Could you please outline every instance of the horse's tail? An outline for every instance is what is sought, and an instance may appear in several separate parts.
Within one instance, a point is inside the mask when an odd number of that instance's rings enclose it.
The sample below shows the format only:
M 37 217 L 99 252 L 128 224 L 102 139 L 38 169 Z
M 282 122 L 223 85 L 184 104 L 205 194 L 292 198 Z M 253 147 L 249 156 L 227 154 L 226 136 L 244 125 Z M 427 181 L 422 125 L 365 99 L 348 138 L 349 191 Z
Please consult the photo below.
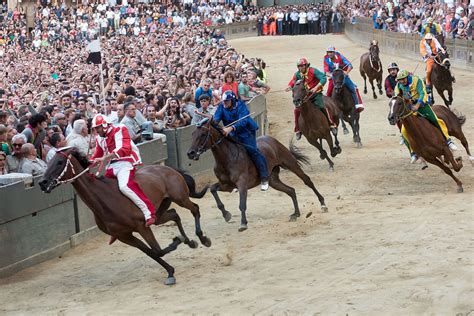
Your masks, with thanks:
M 185 181 L 190 193 L 189 195 L 190 197 L 199 199 L 203 197 L 206 193 L 210 185 L 206 185 L 200 192 L 196 192 L 196 185 L 195 181 L 193 177 L 182 170 L 177 170 L 183 177 Z
M 456 116 L 459 121 L 460 125 L 462 126 L 466 121 L 466 116 L 460 112 L 455 110 L 452 110 L 453 112 Z
M 301 167 L 304 165 L 310 165 L 310 161 L 309 157 L 303 154 L 301 150 L 296 146 L 295 146 L 292 138 L 289 145 L 289 149 L 291 154 L 296 160 L 299 166 Z

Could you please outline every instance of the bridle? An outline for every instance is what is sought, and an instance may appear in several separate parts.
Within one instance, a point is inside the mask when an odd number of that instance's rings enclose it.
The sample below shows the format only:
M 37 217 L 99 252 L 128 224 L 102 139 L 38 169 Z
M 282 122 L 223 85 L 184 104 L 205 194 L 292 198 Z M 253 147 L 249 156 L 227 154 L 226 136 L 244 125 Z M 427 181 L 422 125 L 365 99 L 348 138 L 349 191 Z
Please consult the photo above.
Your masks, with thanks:
M 376 46 L 371 46 L 371 50 L 370 48 L 369 51 L 369 61 L 372 68 L 377 72 L 379 72 L 380 71 L 382 67 L 381 65 L 380 58 L 377 57 L 379 56 L 374 56 L 374 54 L 375 54 L 373 50 L 374 50 L 378 47 Z M 374 64 L 372 60 L 373 58 L 375 63 L 376 61 L 377 63 L 377 68 L 374 67 Z M 373 47 L 375 48 L 372 49 L 372 47 Z
M 197 128 L 203 128 L 207 129 L 207 133 L 205 138 L 203 142 L 197 147 L 196 155 L 199 156 L 208 150 L 213 148 L 217 146 L 222 142 L 225 137 L 225 136 L 221 134 L 221 136 L 218 140 L 214 142 L 212 139 L 211 134 L 211 128 L 213 128 L 212 124 L 210 121 L 209 126 L 200 126 Z M 206 149 L 206 145 L 209 140 L 212 142 L 210 147 Z
M 340 68 L 333 70 L 333 72 L 332 79 L 334 88 L 338 90 L 341 89 L 344 83 L 345 76 L 344 71 Z M 336 71 L 338 71 L 342 72 L 343 76 L 343 80 L 339 83 L 340 82 L 336 83 L 336 81 L 334 79 L 334 75 Z
M 294 90 L 297 85 L 302 85 L 302 89 L 301 89 L 304 93 L 305 96 L 303 97 L 302 101 L 296 102 L 298 101 L 293 100 L 294 105 L 298 108 L 299 107 L 306 102 L 312 98 L 316 93 L 312 93 L 308 94 L 308 91 L 305 86 L 303 81 L 302 80 L 298 80 L 293 87 L 292 91 L 294 95 Z
M 53 180 L 53 184 L 60 185 L 58 184 L 70 183 L 74 181 L 90 170 L 89 166 L 81 172 L 76 175 L 76 170 L 75 172 L 74 166 L 71 161 L 72 156 L 71 154 L 67 155 L 62 152 L 58 152 L 56 153 L 66 158 L 66 164 L 64 168 L 57 178 Z M 71 171 L 74 176 L 73 177 L 69 179 L 61 180 L 67 171 L 69 166 L 71 166 Z
M 398 120 L 403 120 L 408 117 L 414 114 L 415 112 L 408 108 L 407 103 L 406 103 L 404 98 L 399 95 L 396 96 L 397 100 L 399 100 L 400 99 L 403 103 L 404 108 L 402 113 L 398 116 Z

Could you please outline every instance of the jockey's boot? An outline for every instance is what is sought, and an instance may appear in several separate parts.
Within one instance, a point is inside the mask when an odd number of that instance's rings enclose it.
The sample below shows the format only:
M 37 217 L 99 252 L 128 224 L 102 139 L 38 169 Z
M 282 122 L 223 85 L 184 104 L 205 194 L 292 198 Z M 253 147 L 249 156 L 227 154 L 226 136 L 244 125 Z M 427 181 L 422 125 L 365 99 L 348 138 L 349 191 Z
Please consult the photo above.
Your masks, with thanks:
M 358 88 L 355 89 L 356 98 L 355 98 L 357 101 L 355 105 L 356 112 L 360 113 L 361 112 L 365 109 L 364 105 L 363 105 L 362 101 Z
M 261 184 L 261 191 L 267 191 L 269 188 L 269 183 L 268 179 L 262 179 Z
M 455 151 L 459 149 L 457 147 L 454 143 L 450 137 L 447 141 L 447 144 L 451 151 Z
M 302 135 L 303 134 L 299 131 L 296 131 L 295 134 L 296 140 L 300 140 Z
M 156 220 L 156 216 L 152 215 L 152 217 L 150 217 L 150 218 L 146 220 L 145 227 L 148 227 L 154 224 Z
M 333 135 L 337 135 L 337 128 L 336 124 L 335 124 L 331 114 L 327 108 L 324 108 L 323 113 L 326 117 L 328 121 L 330 128 L 330 130 Z
M 416 153 L 413 153 L 411 154 L 410 163 L 413 164 L 417 161 L 418 161 L 418 157 Z

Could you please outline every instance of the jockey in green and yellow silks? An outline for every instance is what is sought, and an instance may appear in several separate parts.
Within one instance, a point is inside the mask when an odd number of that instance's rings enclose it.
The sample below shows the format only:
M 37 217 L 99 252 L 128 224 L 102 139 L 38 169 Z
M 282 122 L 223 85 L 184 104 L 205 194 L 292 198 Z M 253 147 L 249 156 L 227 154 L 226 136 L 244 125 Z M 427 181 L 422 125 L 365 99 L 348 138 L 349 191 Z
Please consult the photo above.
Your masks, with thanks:
M 443 133 L 448 145 L 451 150 L 457 150 L 457 148 L 449 136 L 445 122 L 437 117 L 427 102 L 428 98 L 424 82 L 418 77 L 410 74 L 405 70 L 401 70 L 397 76 L 397 84 L 395 88 L 394 95 L 401 95 L 406 100 L 411 101 L 411 109 L 415 114 L 420 115 L 428 120 Z M 416 153 L 413 153 L 407 140 L 407 135 L 404 126 L 402 126 L 401 132 L 412 155 L 412 162 L 416 161 L 417 159 Z

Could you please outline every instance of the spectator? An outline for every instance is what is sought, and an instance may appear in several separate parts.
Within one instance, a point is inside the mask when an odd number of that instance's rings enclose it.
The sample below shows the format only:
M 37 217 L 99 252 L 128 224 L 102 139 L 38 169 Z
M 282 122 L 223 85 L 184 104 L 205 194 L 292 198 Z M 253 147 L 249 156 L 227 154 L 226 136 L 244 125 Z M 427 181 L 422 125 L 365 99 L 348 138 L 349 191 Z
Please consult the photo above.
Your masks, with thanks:
M 21 151 L 23 157 L 20 164 L 19 168 L 19 172 L 22 173 L 30 174 L 33 176 L 35 176 L 43 174 L 47 167 L 46 163 L 42 160 L 37 157 L 37 153 L 36 149 L 34 145 L 30 143 L 27 143 L 22 146 Z
M 200 110 L 196 110 L 195 114 L 191 123 L 193 125 L 197 124 L 198 123 L 203 119 L 205 118 L 213 115 L 216 109 L 215 107 L 211 105 L 211 101 L 210 97 L 206 95 L 201 95 L 200 100 L 202 107 Z
M 197 89 L 196 88 L 195 97 L 195 102 L 196 106 L 198 109 L 202 107 L 201 106 L 199 102 L 199 97 L 204 94 L 205 94 L 212 98 L 212 93 L 211 82 L 213 82 L 209 79 L 205 79 L 203 82 L 202 86 Z
M 7 128 L 5 125 L 1 124 L 0 125 L 0 152 L 4 152 L 7 155 L 11 154 L 10 153 L 10 147 L 8 143 L 7 142 L 7 136 L 8 138 L 7 132 Z
M 164 120 L 158 119 L 157 114 L 156 108 L 152 105 L 148 105 L 146 108 L 146 117 L 148 121 L 152 123 L 153 131 L 158 133 L 163 131 L 165 125 L 163 121 Z
M 168 129 L 183 127 L 189 124 L 191 119 L 189 115 L 180 107 L 179 102 L 176 98 L 173 98 L 169 99 L 169 104 L 167 112 L 165 118 L 165 127 Z
M 0 175 L 4 175 L 9 173 L 8 168 L 8 166 L 6 162 L 7 156 L 4 151 L 0 151 Z
M 66 146 L 67 145 L 66 140 L 63 134 L 61 133 L 55 132 L 50 138 L 50 143 L 52 147 L 51 148 L 48 152 L 46 156 L 46 163 L 50 163 L 49 162 L 55 155 L 58 149 Z
M 23 157 L 21 151 L 22 146 L 27 142 L 26 136 L 23 134 L 18 134 L 12 137 L 12 146 L 13 150 L 12 154 L 7 156 L 7 165 L 9 172 L 18 172 L 21 161 Z
M 80 119 L 75 121 L 74 120 L 72 132 L 66 137 L 66 142 L 68 146 L 75 147 L 83 156 L 88 156 L 89 152 L 89 148 L 95 147 L 95 143 L 89 144 L 92 142 L 88 138 L 88 128 L 87 123 L 84 119 Z
M 132 99 L 127 101 L 124 105 L 124 109 L 125 115 L 123 119 L 122 119 L 120 123 L 125 125 L 130 135 L 131 140 L 136 144 L 141 143 L 141 133 L 142 129 L 141 124 L 139 124 L 136 118 L 137 113 L 136 104 L 136 99 Z
M 234 72 L 233 72 L 229 70 L 224 75 L 224 83 L 222 84 L 221 91 L 222 92 L 221 94 L 226 91 L 231 91 L 239 98 L 238 84 L 236 80 Z
M 241 80 L 238 86 L 238 94 L 241 100 L 245 102 L 248 102 L 250 99 L 251 101 L 250 92 L 250 88 L 248 84 L 248 80 L 247 73 L 246 74 L 245 72 L 241 74 Z
M 34 144 L 36 150 L 41 158 L 43 154 L 43 149 L 42 142 L 46 135 L 45 130 L 47 126 L 47 120 L 44 114 L 39 113 L 31 116 L 26 127 L 22 132 L 26 137 L 28 143 Z

